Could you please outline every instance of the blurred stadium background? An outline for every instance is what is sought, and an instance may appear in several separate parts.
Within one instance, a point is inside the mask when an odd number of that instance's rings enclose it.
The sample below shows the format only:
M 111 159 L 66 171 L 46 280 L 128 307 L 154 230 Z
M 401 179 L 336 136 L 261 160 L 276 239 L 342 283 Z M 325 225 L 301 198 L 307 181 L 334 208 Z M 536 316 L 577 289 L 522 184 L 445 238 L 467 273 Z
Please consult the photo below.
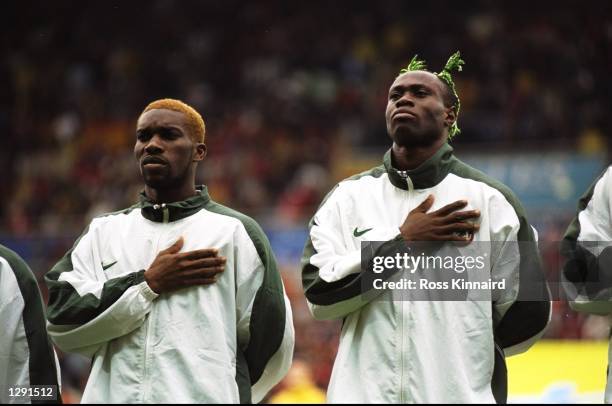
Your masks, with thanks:
M 301 289 L 298 260 L 306 237 L 306 224 L 327 191 L 341 178 L 379 164 L 390 143 L 385 131 L 384 110 L 389 84 L 415 52 L 429 62 L 430 69 L 439 70 L 452 52 L 461 50 L 467 66 L 455 77 L 463 107 L 458 121 L 463 132 L 452 142 L 459 157 L 509 185 L 520 197 L 543 242 L 552 243 L 542 253 L 551 280 L 558 279 L 558 256 L 554 247 L 574 213 L 577 199 L 610 160 L 612 72 L 612 15 L 609 1 L 472 1 L 297 2 L 177 1 L 166 0 L 86 2 L 69 0 L 41 3 L 11 2 L 3 6 L 0 112 L 0 169 L 3 176 L 0 188 L 0 242 L 22 254 L 42 283 L 42 276 L 67 251 L 92 216 L 131 205 L 142 187 L 132 153 L 135 120 L 142 109 L 152 99 L 167 97 L 182 98 L 203 113 L 207 126 L 208 159 L 200 167 L 199 180 L 207 184 L 214 199 L 257 218 L 271 238 L 293 306 L 296 331 L 296 365 L 289 378 L 272 393 L 270 401 L 318 401 L 327 384 L 337 345 L 339 323 L 314 321 L 308 312 Z M 602 402 L 609 320 L 575 313 L 559 300 L 544 342 L 530 353 L 509 360 L 511 401 Z M 61 353 L 65 401 L 77 403 L 88 374 L 89 360 Z

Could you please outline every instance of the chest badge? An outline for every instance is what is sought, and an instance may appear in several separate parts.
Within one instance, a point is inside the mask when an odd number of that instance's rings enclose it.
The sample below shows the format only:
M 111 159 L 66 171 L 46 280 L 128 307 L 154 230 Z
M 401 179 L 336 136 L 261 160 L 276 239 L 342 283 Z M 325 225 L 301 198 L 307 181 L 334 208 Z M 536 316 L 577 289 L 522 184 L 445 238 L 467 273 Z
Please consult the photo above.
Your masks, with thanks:
M 102 265 L 101 263 L 103 271 L 105 271 L 109 268 L 116 264 L 118 262 L 116 261 L 106 264 L 102 263 Z
M 353 232 L 354 237 L 359 237 L 372 230 L 372 228 L 368 228 L 360 231 L 359 232 L 358 227 L 355 227 L 354 231 Z

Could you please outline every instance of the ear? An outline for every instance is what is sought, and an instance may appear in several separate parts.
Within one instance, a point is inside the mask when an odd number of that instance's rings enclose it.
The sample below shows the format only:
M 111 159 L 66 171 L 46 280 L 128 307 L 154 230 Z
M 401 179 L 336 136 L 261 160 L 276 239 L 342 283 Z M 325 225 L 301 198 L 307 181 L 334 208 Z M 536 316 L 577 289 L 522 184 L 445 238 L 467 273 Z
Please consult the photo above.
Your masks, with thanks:
M 456 109 L 455 107 L 448 107 L 445 112 L 445 123 L 446 127 L 450 128 L 457 118 Z
M 203 143 L 198 143 L 196 144 L 195 145 L 195 152 L 193 158 L 193 162 L 198 162 L 204 160 L 207 154 L 207 148 L 205 144 Z

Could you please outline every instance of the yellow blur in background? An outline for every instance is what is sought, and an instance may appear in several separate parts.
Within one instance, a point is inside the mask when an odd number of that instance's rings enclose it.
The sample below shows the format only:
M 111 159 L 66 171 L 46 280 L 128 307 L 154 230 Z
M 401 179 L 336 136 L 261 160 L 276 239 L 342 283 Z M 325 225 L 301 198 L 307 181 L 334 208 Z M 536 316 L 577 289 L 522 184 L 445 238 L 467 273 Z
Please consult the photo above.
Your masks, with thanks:
M 523 354 L 507 358 L 509 392 L 508 403 L 603 403 L 608 357 L 608 341 L 542 340 L 534 345 L 530 350 Z

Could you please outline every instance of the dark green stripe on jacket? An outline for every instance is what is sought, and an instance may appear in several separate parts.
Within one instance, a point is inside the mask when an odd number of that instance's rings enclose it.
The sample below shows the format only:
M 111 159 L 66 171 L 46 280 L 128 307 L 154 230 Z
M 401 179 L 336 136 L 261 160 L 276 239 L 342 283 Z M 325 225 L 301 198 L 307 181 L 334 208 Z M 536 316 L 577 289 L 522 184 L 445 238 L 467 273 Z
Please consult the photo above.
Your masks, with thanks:
M 260 379 L 268 362 L 281 346 L 284 337 L 286 312 L 283 287 L 279 271 L 267 237 L 259 225 L 250 217 L 210 200 L 203 207 L 211 212 L 235 218 L 241 222 L 254 245 L 264 268 L 264 273 L 262 283 L 257 292 L 253 303 L 249 326 L 250 339 L 247 348 L 237 358 L 237 374 L 236 379 L 239 387 L 241 402 L 246 403 L 250 402 L 251 386 Z M 248 371 L 249 382 L 245 376 Z
M 26 333 L 29 351 L 29 385 L 56 385 L 59 393 L 58 379 L 53 348 L 47 334 L 44 313 L 44 308 L 37 282 L 34 275 L 26 263 L 14 252 L 5 247 L 0 245 L 0 254 L 9 264 L 14 274 L 24 301 L 23 318 L 24 328 Z M 58 392 L 58 399 L 49 401 L 33 400 L 32 403 L 61 403 L 61 397 Z

